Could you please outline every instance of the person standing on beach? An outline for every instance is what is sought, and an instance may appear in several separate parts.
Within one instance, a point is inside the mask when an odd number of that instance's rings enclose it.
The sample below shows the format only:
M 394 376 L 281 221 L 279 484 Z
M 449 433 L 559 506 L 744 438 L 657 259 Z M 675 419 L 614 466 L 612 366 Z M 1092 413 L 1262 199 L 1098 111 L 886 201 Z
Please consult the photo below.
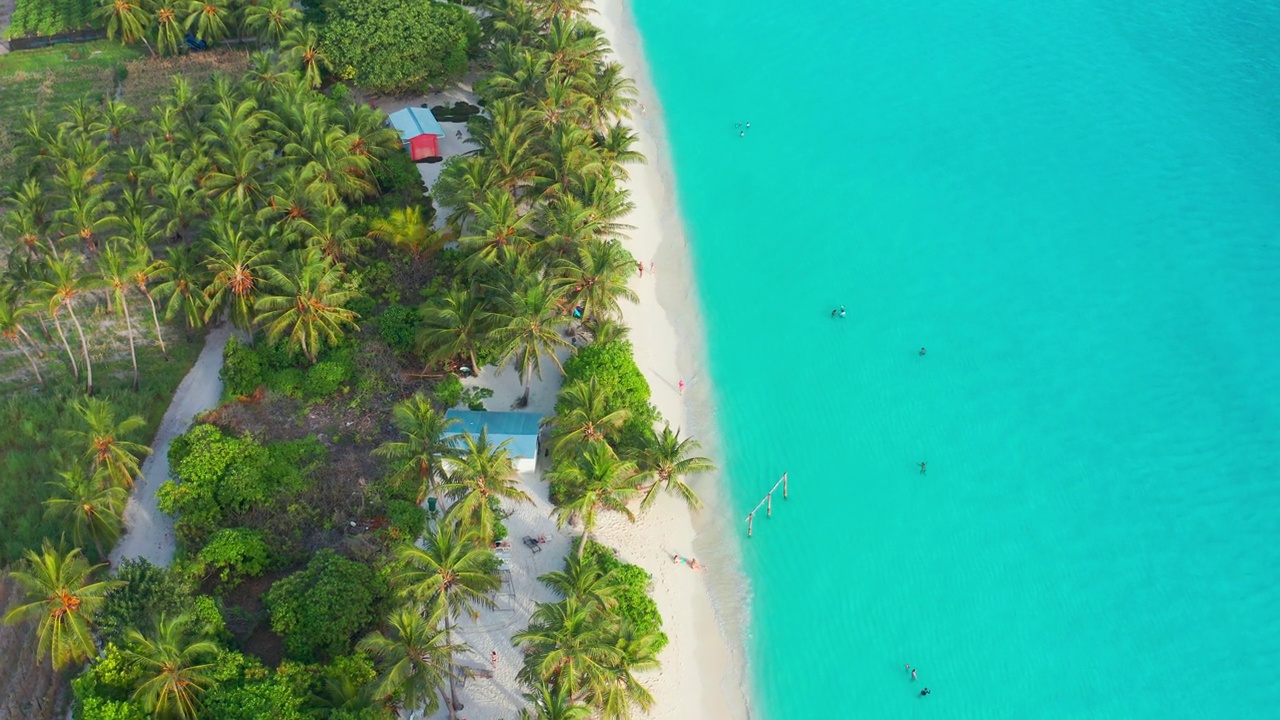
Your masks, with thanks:
M 681 379 L 678 384 L 678 392 L 681 396 L 683 394 L 683 390 L 685 386 L 685 382 Z
M 496 651 L 491 651 L 490 657 L 493 668 L 497 669 L 498 663 L 498 655 Z
M 643 261 L 638 261 L 637 264 L 640 279 L 643 278 L 644 266 Z

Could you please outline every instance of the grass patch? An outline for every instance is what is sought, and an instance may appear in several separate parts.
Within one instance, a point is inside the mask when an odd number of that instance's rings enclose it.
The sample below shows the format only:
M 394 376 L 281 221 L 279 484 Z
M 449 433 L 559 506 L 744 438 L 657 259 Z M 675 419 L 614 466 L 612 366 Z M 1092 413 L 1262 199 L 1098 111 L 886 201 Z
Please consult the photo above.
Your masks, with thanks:
M 160 97 L 171 90 L 173 77 L 183 75 L 195 90 L 200 90 L 217 72 L 233 77 L 240 77 L 248 70 L 248 54 L 241 50 L 221 49 L 170 57 L 140 57 L 129 61 L 125 64 L 127 75 L 122 87 L 121 100 L 138 111 L 138 121 L 153 117 L 153 109 Z
M 82 97 L 103 97 L 114 92 L 116 75 L 123 72 L 127 62 L 142 56 L 144 51 L 104 40 L 81 44 L 69 44 L 34 50 L 14 52 L 0 57 L 0 185 L 12 181 L 17 168 L 13 167 L 13 147 L 22 124 L 23 110 L 28 109 L 55 109 Z
M 63 465 L 59 458 L 74 454 L 57 431 L 77 422 L 69 405 L 83 396 L 83 384 L 73 379 L 68 371 L 48 367 L 45 387 L 35 391 L 29 382 L 16 380 L 0 385 L 0 475 L 0 567 L 14 560 L 26 549 L 38 548 L 44 537 L 57 542 L 64 530 L 57 522 L 45 519 L 43 503 L 50 491 L 46 484 Z M 148 423 L 132 440 L 149 445 L 178 384 L 191 368 L 203 346 L 203 337 L 187 341 L 180 333 L 169 333 L 170 361 L 164 361 L 158 347 L 148 345 L 138 348 L 138 362 L 142 372 L 139 392 L 131 391 L 132 371 L 128 357 L 95 363 L 95 396 L 109 399 L 120 418 L 139 413 Z M 92 557 L 95 553 L 91 545 L 84 550 Z

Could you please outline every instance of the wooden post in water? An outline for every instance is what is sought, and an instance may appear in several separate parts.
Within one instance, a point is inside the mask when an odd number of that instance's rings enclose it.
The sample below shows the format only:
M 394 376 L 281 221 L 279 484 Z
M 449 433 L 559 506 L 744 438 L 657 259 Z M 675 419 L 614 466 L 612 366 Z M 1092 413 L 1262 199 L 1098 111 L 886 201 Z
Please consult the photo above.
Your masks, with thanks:
M 766 516 L 771 518 L 772 514 L 772 496 L 777 490 L 780 484 L 783 489 L 783 496 L 786 500 L 788 496 L 788 474 L 784 473 L 782 477 L 766 494 L 766 495 L 745 518 L 748 525 L 748 538 L 752 537 L 753 533 L 753 528 L 754 516 L 759 510 L 762 505 L 766 510 Z

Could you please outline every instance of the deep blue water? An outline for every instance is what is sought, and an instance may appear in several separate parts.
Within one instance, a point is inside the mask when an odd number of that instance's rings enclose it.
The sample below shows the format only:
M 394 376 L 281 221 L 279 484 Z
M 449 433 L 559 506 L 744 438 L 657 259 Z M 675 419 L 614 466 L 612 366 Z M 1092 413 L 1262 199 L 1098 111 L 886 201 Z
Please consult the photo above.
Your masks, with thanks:
M 633 0 L 665 116 L 702 301 L 727 480 L 735 511 L 745 513 L 784 470 L 792 477 L 792 497 L 743 544 L 752 593 L 749 650 L 756 716 L 775 720 L 822 718 L 1253 718 L 1280 716 L 1280 41 L 1280 4 L 1273 2 L 1046 0 L 1033 3 L 910 0 L 808 3 Z M 903 663 L 920 668 L 912 684 Z

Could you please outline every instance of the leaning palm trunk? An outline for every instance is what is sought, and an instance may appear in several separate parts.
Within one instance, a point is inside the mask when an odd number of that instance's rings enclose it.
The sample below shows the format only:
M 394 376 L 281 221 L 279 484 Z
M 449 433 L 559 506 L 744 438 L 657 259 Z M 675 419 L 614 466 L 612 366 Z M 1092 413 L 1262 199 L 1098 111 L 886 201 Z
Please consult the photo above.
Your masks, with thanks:
M 47 329 L 47 325 L 44 319 L 43 314 L 39 313 L 36 313 L 37 318 L 40 323 L 43 336 L 45 337 L 46 341 L 52 342 L 52 337 Z
M 39 357 L 44 357 L 45 355 L 44 351 L 37 345 L 22 325 L 18 323 L 17 329 L 26 340 L 29 345 L 35 349 Z
M 163 356 L 167 361 L 169 358 L 158 320 L 158 316 L 153 296 L 150 292 L 143 288 L 144 294 L 148 299 L 153 317 L 153 321 L 157 335 L 157 338 L 161 348 Z
M 132 330 L 131 317 L 127 301 L 122 295 L 121 300 L 121 304 L 126 322 L 126 331 L 130 349 L 133 373 L 133 382 L 132 389 L 136 392 L 139 386 L 139 380 L 138 369 L 134 339 L 134 335 Z
M 20 349 L 30 364 L 39 384 L 43 386 L 43 380 L 38 369 L 38 367 L 33 358 L 21 340 L 21 339 L 16 336 L 12 338 L 13 343 Z
M 93 382 L 91 362 L 88 353 L 87 344 L 82 327 L 78 320 L 72 303 L 68 301 L 67 306 L 79 337 L 82 348 L 82 353 L 83 359 L 86 365 L 86 378 L 87 376 L 86 394 L 92 397 L 93 389 Z
M 74 378 L 78 380 L 79 377 L 78 366 L 75 359 L 60 323 L 60 320 L 55 312 L 53 318 L 58 335 L 63 345 L 71 364 Z

